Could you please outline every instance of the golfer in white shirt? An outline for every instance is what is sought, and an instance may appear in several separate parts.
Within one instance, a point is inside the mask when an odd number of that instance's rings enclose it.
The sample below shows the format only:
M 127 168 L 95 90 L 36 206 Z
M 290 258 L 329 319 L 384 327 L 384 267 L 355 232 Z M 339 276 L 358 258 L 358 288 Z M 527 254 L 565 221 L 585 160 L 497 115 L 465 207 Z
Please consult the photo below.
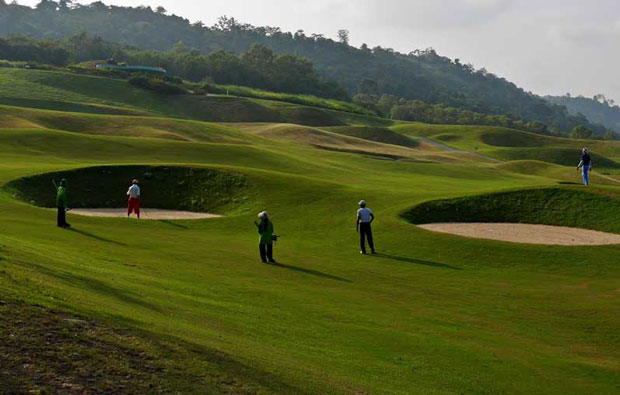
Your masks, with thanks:
M 372 255 L 376 253 L 375 251 L 372 233 L 371 224 L 375 218 L 371 210 L 366 207 L 366 202 L 363 200 L 359 202 L 360 208 L 357 212 L 356 227 L 356 231 L 360 233 L 360 254 L 366 254 L 366 239 L 368 240 L 368 244 L 371 250 Z

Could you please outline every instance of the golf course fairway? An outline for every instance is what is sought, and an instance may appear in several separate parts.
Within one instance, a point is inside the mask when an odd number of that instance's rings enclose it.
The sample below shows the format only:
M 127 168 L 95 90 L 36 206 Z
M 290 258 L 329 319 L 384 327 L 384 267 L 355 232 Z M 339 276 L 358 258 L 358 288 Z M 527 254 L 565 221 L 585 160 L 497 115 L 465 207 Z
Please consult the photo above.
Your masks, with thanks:
M 7 390 L 67 391 L 217 393 L 534 394 L 611 394 L 620 392 L 620 246 L 556 246 L 508 243 L 430 232 L 416 226 L 413 214 L 446 223 L 448 206 L 468 210 L 460 222 L 472 222 L 468 215 L 484 215 L 483 222 L 518 222 L 575 227 L 620 234 L 619 141 L 590 144 L 592 152 L 608 159 L 609 168 L 596 167 L 589 187 L 581 186 L 575 168 L 583 141 L 539 136 L 500 128 L 407 123 L 261 100 L 189 95 L 170 97 L 139 89 L 122 80 L 51 71 L 0 69 L 0 306 L 2 344 L 0 378 Z M 52 179 L 67 178 L 70 208 L 117 208 L 134 177 L 140 178 L 145 207 L 222 214 L 218 219 L 141 221 L 67 214 L 71 229 L 56 228 Z M 280 238 L 275 247 L 275 266 L 260 263 L 254 220 L 260 211 L 268 211 Z M 359 201 L 364 198 L 376 217 L 373 226 L 377 255 L 361 256 L 354 222 Z M 417 141 L 419 136 L 455 148 L 451 150 Z M 168 177 L 144 176 L 150 169 L 166 169 Z M 566 149 L 575 163 L 563 163 Z M 525 141 L 540 141 L 534 149 Z

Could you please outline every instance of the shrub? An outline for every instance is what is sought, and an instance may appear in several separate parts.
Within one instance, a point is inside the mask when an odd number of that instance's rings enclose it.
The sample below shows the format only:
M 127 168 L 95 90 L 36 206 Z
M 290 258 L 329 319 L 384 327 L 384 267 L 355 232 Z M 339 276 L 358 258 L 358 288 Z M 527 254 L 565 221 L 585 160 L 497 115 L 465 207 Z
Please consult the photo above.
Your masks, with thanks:
M 137 75 L 129 78 L 129 83 L 135 86 L 145 89 L 151 90 L 158 93 L 163 94 L 172 95 L 179 94 L 183 94 L 187 91 L 182 87 L 166 81 L 160 78 L 150 76 L 142 75 Z
M 202 90 L 206 91 L 207 93 L 216 94 L 224 94 L 226 93 L 226 89 L 224 89 L 214 84 L 209 82 L 206 82 L 202 84 L 201 89 Z
M 15 67 L 12 62 L 11 62 L 4 60 L 0 60 L 0 68 L 13 68 Z

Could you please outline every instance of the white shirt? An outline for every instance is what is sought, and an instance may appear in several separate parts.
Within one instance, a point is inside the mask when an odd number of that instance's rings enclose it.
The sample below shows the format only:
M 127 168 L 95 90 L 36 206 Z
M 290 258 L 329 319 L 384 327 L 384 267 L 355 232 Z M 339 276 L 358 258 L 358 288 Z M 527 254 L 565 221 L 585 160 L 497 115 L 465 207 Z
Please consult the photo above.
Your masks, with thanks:
M 132 198 L 139 198 L 140 196 L 140 189 L 137 184 L 133 184 L 129 189 L 127 193 L 128 196 Z
M 366 223 L 370 222 L 372 212 L 370 209 L 366 208 L 360 208 L 357 212 L 357 216 L 361 223 Z

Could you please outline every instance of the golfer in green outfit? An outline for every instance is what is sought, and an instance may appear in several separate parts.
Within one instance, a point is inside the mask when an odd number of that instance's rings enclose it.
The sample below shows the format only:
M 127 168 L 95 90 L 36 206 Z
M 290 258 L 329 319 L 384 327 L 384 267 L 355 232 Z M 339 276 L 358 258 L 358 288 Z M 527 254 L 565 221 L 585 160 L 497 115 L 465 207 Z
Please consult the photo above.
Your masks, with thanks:
M 71 226 L 66 222 L 66 212 L 68 208 L 67 187 L 68 183 L 66 179 L 62 179 L 57 189 L 57 195 L 56 199 L 57 207 L 57 226 L 63 228 L 67 228 Z
M 272 223 L 269 218 L 269 214 L 265 211 L 258 214 L 259 221 L 255 222 L 256 227 L 257 225 L 259 236 L 259 250 L 261 259 L 263 263 L 267 263 L 267 259 L 271 263 L 276 263 L 273 257 L 273 239 L 274 227 Z

